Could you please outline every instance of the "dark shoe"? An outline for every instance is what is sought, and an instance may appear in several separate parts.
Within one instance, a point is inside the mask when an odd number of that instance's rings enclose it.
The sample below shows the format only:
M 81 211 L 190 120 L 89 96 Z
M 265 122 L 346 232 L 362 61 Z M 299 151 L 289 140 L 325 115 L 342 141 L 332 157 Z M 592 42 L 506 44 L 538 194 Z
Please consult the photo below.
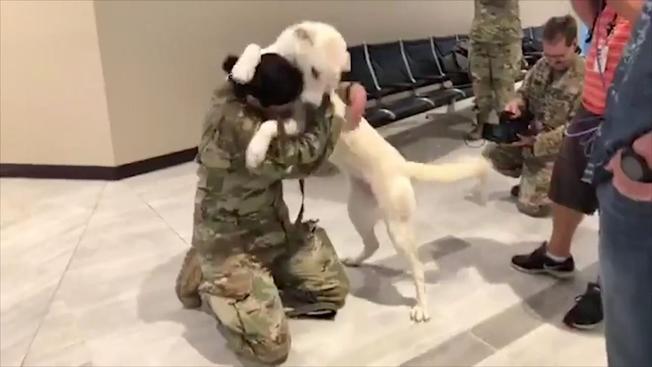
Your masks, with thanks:
M 202 274 L 199 260 L 199 256 L 195 248 L 191 247 L 187 252 L 183 262 L 182 267 L 177 277 L 175 287 L 175 292 L 178 298 L 185 308 L 199 308 L 201 305 L 201 299 L 198 290 L 202 280 Z
M 337 307 L 329 303 L 325 303 L 317 302 L 319 303 L 291 306 L 285 306 L 284 309 L 286 316 L 290 318 L 303 319 L 310 319 L 333 320 L 337 313 Z
M 510 191 L 510 195 L 515 198 L 518 198 L 520 193 L 520 185 L 516 185 L 512 187 Z
M 481 139 L 482 137 L 482 125 L 480 124 L 475 124 L 472 130 L 465 134 L 464 138 L 468 141 L 476 141 Z
M 522 213 L 535 218 L 540 218 L 549 216 L 551 212 L 550 206 L 546 205 L 526 205 L 520 202 L 516 204 L 518 210 Z
M 512 257 L 511 262 L 512 267 L 523 272 L 533 274 L 548 274 L 557 278 L 563 279 L 573 277 L 575 268 L 572 256 L 561 262 L 558 262 L 546 256 L 546 241 L 537 249 L 529 254 L 523 255 L 519 255 Z
M 583 330 L 591 329 L 598 325 L 603 319 L 603 312 L 601 298 L 601 289 L 599 285 L 595 283 L 588 283 L 586 292 L 575 299 L 576 303 L 567 313 L 563 318 L 563 322 L 568 326 L 572 328 Z
M 303 291 L 298 289 L 280 289 L 279 294 L 284 307 L 284 310 L 287 317 L 292 318 L 326 319 L 331 320 L 335 318 L 338 308 L 335 304 L 328 302 L 321 302 L 316 298 L 312 292 Z

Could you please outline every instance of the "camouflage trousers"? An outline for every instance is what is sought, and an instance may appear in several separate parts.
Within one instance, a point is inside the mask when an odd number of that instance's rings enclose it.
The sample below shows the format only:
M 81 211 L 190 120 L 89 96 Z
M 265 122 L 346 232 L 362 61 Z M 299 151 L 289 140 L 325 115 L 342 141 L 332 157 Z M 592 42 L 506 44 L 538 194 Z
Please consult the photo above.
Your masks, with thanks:
M 506 44 L 481 43 L 472 41 L 470 52 L 470 70 L 472 75 L 473 89 L 478 112 L 478 124 L 486 124 L 492 110 L 498 112 L 502 111 L 506 105 L 514 96 L 514 84 L 521 70 L 522 52 L 522 46 L 520 41 Z
M 548 157 L 546 159 L 534 157 L 529 149 L 507 146 L 502 146 L 494 144 L 490 144 L 483 150 L 483 156 L 490 160 L 495 169 L 503 175 L 515 178 L 520 178 L 517 208 L 522 212 L 529 215 L 539 216 L 541 212 L 541 207 L 548 206 L 550 202 L 548 196 L 554 160 Z
M 256 233 L 221 235 L 209 246 L 193 239 L 193 247 L 189 250 L 178 278 L 176 289 L 178 297 L 185 306 L 192 308 L 201 306 L 217 318 L 219 330 L 225 337 L 230 348 L 243 357 L 267 364 L 281 363 L 286 359 L 290 349 L 290 338 L 287 317 L 307 315 L 323 312 L 334 314 L 336 310 L 342 307 L 349 290 L 349 283 L 342 264 L 324 230 L 313 221 L 305 222 L 291 236 L 282 230 L 269 233 Z M 253 234 L 248 243 L 241 243 Z

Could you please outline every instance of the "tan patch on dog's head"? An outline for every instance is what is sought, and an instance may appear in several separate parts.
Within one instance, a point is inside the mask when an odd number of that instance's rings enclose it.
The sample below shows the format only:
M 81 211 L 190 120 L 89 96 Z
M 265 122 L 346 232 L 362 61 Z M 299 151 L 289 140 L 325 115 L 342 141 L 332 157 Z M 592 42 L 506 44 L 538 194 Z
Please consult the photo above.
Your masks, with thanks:
M 307 42 L 310 46 L 314 46 L 314 42 L 309 32 L 305 29 L 300 27 L 300 28 L 295 29 L 294 33 L 297 38 L 301 41 Z
M 301 69 L 304 77 L 304 91 L 302 95 L 302 100 L 319 104 L 324 93 L 329 93 L 336 88 L 340 80 L 341 73 L 350 70 L 350 59 L 344 38 L 333 26 L 321 22 L 305 21 L 286 28 L 279 36 L 275 43 L 264 49 L 262 53 L 269 52 L 277 53 L 285 57 Z

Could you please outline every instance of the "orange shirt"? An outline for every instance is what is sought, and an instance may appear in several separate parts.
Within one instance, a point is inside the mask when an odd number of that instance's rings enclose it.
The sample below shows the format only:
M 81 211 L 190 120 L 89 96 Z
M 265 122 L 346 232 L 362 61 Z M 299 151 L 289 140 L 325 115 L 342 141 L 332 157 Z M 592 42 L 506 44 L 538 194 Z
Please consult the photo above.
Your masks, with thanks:
M 608 89 L 612 83 L 614 75 L 622 54 L 629 40 L 631 30 L 629 22 L 622 17 L 616 16 L 616 12 L 611 8 L 607 6 L 600 15 L 597 22 L 594 30 L 592 43 L 585 64 L 584 82 L 582 100 L 583 106 L 589 111 L 598 115 L 604 115 L 606 103 L 606 94 Z M 602 55 L 598 64 L 598 52 Z M 609 33 L 609 28 L 613 29 Z

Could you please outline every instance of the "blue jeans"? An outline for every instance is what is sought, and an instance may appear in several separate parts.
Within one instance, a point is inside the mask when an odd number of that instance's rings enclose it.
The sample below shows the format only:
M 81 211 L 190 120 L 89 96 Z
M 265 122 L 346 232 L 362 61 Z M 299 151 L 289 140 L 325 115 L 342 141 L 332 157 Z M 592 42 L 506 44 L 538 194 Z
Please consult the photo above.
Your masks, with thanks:
M 600 257 L 602 292 L 605 320 L 607 351 L 609 365 L 613 367 L 652 366 L 652 203 L 636 202 L 625 197 L 617 191 L 609 181 L 599 186 L 597 190 L 600 214 Z

